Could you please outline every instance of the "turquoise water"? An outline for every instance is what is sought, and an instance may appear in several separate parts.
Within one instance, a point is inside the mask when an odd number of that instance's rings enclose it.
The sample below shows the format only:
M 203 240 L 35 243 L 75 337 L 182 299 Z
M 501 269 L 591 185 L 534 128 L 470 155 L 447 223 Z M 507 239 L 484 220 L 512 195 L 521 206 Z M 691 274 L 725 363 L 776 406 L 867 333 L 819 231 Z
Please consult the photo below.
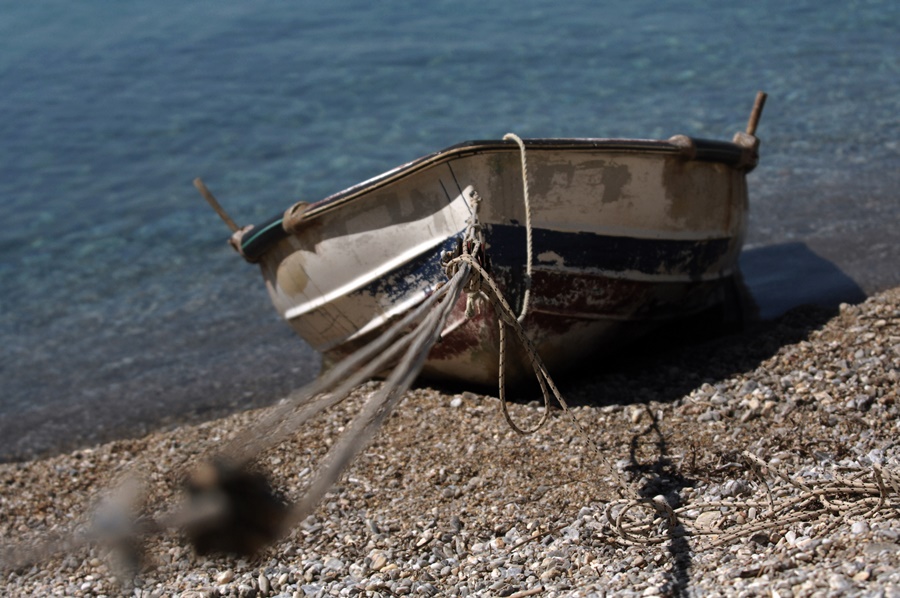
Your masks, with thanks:
M 84 2 L 5 3 L 0 12 L 0 312 L 1 438 L 7 439 L 0 455 L 63 444 L 80 435 L 114 433 L 266 402 L 315 375 L 317 358 L 277 320 L 254 269 L 240 261 L 224 243 L 228 232 L 190 186 L 201 175 L 235 219 L 244 224 L 268 218 L 296 200 L 315 200 L 426 153 L 471 138 L 496 138 L 511 130 L 524 137 L 586 136 L 664 138 L 677 134 L 726 139 L 744 127 L 756 90 L 771 94 L 758 133 L 763 140 L 761 165 L 750 177 L 752 206 L 748 251 L 800 243 L 868 292 L 899 284 L 900 168 L 900 2 L 762 1 L 738 7 L 710 2 L 659 3 L 642 0 L 608 6 L 594 2 L 430 2 L 412 8 L 401 3 L 196 3 Z M 787 276 L 775 251 L 753 266 L 770 279 Z M 763 304 L 785 285 L 759 284 Z

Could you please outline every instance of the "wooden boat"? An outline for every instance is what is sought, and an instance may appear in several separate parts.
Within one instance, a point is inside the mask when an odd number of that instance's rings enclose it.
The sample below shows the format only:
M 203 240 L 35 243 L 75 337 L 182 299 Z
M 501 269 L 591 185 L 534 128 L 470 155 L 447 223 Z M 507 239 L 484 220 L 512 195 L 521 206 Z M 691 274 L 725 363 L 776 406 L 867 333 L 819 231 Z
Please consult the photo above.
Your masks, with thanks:
M 738 133 L 731 143 L 677 136 L 667 140 L 598 139 L 535 139 L 523 141 L 527 159 L 533 247 L 530 281 L 527 276 L 526 215 L 523 194 L 522 148 L 513 140 L 465 142 L 418 159 L 314 203 L 298 203 L 267 223 L 237 231 L 231 242 L 248 261 L 258 263 L 273 304 L 290 326 L 329 362 L 348 355 L 424 300 L 446 277 L 441 264 L 441 253 L 453 250 L 466 229 L 476 193 L 481 196 L 479 215 L 495 279 L 514 310 L 521 310 L 526 287 L 530 285 L 530 301 L 522 323 L 552 372 L 590 360 L 664 321 L 704 311 L 722 301 L 726 284 L 735 273 L 745 229 L 748 201 L 745 175 L 758 163 L 758 141 L 754 135 L 762 104 L 759 98 L 747 132 Z M 441 339 L 430 353 L 422 375 L 477 384 L 496 383 L 498 360 L 498 327 L 492 310 L 485 307 L 467 319 L 462 300 Z M 514 359 L 509 378 L 529 374 L 528 368 Z

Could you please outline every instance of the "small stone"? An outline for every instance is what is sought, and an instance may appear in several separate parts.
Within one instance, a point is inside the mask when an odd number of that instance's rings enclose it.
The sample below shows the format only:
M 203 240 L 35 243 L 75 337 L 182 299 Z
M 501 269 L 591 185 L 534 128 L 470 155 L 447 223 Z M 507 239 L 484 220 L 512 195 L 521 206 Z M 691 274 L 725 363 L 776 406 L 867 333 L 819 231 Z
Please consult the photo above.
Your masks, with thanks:
M 559 576 L 561 572 L 557 568 L 553 567 L 541 574 L 540 579 L 543 581 L 549 580 Z
M 863 553 L 868 556 L 874 557 L 883 556 L 883 553 L 894 553 L 900 550 L 900 547 L 896 544 L 892 542 L 868 542 L 863 545 Z
M 216 578 L 216 583 L 221 586 L 230 582 L 234 579 L 234 570 L 228 569 L 218 574 Z
M 454 515 L 450 520 L 450 524 L 454 531 L 458 532 L 463 529 L 464 525 L 460 518 Z
M 698 417 L 697 420 L 699 422 L 712 422 L 717 421 L 721 419 L 721 414 L 717 411 L 711 408 L 710 408 Z
M 362 563 L 352 563 L 348 568 L 349 576 L 357 578 L 362 578 L 365 576 L 366 568 Z
M 746 481 L 739 479 L 729 480 L 724 486 L 722 495 L 726 497 L 735 497 L 745 495 L 750 493 L 751 489 L 749 485 Z
M 869 531 L 869 524 L 865 521 L 855 521 L 851 526 L 851 533 L 859 535 L 859 534 L 863 534 Z
M 843 575 L 837 574 L 833 574 L 829 576 L 828 581 L 829 588 L 834 591 L 842 593 L 845 592 L 851 588 L 851 584 Z
M 706 511 L 697 516 L 695 523 L 697 527 L 706 530 L 714 529 L 713 528 L 720 518 L 720 513 L 713 511 Z
M 264 596 L 268 594 L 271 590 L 271 586 L 269 580 L 262 571 L 259 575 L 257 580 L 259 591 Z
M 633 425 L 639 423 L 644 413 L 643 409 L 636 408 L 631 411 L 630 416 L 630 420 Z
M 332 557 L 325 561 L 323 568 L 327 570 L 332 570 L 336 571 L 340 570 L 344 567 L 344 563 L 339 559 Z
M 375 571 L 379 571 L 383 569 L 387 564 L 387 560 L 384 554 L 380 552 L 374 552 L 370 557 L 371 561 L 370 568 Z
M 884 539 L 889 540 L 896 542 L 900 541 L 900 532 L 890 529 L 882 529 L 877 532 L 880 537 Z
M 463 402 L 463 400 L 461 396 L 456 396 L 451 400 L 450 404 L 450 408 L 458 408 L 462 406 Z

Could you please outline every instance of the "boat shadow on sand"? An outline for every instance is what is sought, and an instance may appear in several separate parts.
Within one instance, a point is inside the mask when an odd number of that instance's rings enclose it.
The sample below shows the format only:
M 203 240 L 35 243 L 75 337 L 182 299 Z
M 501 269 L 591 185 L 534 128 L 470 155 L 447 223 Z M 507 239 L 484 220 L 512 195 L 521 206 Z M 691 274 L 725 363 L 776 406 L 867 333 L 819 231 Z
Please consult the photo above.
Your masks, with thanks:
M 745 251 L 741 258 L 742 274 L 736 299 L 738 304 L 674 322 L 659 329 L 635 345 L 574 372 L 563 384 L 572 404 L 627 404 L 653 401 L 668 402 L 680 399 L 704 383 L 714 384 L 735 375 L 752 371 L 783 347 L 805 340 L 837 314 L 841 303 L 857 304 L 865 300 L 866 295 L 856 282 L 832 263 L 816 255 L 804 243 L 790 243 Z

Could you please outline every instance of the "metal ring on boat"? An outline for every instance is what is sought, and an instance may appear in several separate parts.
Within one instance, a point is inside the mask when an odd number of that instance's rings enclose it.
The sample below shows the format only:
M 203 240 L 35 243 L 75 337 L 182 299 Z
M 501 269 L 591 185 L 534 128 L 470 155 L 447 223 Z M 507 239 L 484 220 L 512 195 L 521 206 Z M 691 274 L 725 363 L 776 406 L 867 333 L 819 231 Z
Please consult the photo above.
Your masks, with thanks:
M 246 260 L 252 263 L 258 261 L 261 256 L 273 245 L 282 239 L 287 237 L 290 234 L 282 227 L 283 216 L 279 215 L 259 225 L 255 226 L 244 234 L 240 246 L 240 252 Z

